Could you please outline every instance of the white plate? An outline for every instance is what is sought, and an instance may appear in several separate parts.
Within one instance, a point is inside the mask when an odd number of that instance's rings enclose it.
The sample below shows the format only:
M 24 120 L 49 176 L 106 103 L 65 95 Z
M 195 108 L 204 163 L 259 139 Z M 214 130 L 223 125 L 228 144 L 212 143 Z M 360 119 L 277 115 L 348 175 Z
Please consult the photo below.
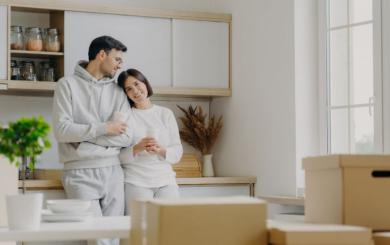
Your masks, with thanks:
M 91 204 L 91 201 L 87 200 L 73 199 L 59 199 L 55 200 L 47 200 L 46 202 L 48 210 L 49 209 L 54 213 L 73 213 L 77 212 L 78 213 L 82 212 L 86 212 L 89 208 Z
M 91 212 L 68 213 L 54 213 L 50 210 L 42 210 L 42 220 L 48 222 L 79 222 L 87 220 L 88 218 L 93 216 L 93 213 Z

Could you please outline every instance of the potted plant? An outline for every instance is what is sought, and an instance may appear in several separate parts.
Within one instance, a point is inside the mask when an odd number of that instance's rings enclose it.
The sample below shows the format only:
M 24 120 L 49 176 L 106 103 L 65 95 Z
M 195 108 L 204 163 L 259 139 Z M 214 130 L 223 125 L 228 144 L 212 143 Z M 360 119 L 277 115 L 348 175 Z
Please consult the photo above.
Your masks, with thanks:
M 177 105 L 180 110 L 184 113 L 185 117 L 179 117 L 184 127 L 180 131 L 180 135 L 183 140 L 196 149 L 199 150 L 203 158 L 202 175 L 206 177 L 210 177 L 214 176 L 214 173 L 212 161 L 212 150 L 215 144 L 221 129 L 223 125 L 222 120 L 222 115 L 217 120 L 214 115 L 209 117 L 206 121 L 207 115 L 203 111 L 202 107 L 198 106 L 193 107 L 190 105 L 187 110 Z
M 21 163 L 21 170 L 20 174 L 23 185 L 23 194 L 24 194 L 26 189 L 25 184 L 26 170 L 28 164 L 30 171 L 34 170 L 37 158 L 44 150 L 50 147 L 50 143 L 47 137 L 50 129 L 50 127 L 42 117 L 34 117 L 30 118 L 21 118 L 15 122 L 10 122 L 8 126 L 0 127 L 0 155 L 4 155 L 10 162 L 18 167 Z M 6 197 L 8 220 L 9 229 L 38 229 L 40 222 L 41 212 L 43 196 L 42 193 L 34 193 L 34 194 L 18 195 L 10 195 Z

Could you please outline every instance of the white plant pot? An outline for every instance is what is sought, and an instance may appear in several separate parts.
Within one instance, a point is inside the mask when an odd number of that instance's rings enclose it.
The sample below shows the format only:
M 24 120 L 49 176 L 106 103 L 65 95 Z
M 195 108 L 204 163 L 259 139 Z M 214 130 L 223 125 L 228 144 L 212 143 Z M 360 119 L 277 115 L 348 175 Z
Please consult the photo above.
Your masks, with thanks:
M 39 229 L 41 220 L 41 215 L 43 199 L 43 193 L 30 193 L 32 194 L 8 195 L 6 199 L 8 222 L 9 229 L 14 230 L 35 230 Z
M 210 154 L 206 154 L 208 155 L 203 155 L 203 160 L 202 173 L 203 177 L 213 177 L 215 176 L 213 167 L 212 156 L 214 155 Z

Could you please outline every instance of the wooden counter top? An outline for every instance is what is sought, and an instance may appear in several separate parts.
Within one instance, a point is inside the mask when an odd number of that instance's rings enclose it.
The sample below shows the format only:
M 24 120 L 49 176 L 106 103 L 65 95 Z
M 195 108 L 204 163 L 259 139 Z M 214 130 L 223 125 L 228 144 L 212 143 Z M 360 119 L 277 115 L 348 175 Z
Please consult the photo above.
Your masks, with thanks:
M 36 170 L 34 173 L 35 180 L 26 180 L 25 182 L 26 188 L 31 189 L 64 189 L 61 182 L 62 170 Z M 256 177 L 203 177 L 199 178 L 177 178 L 177 183 L 182 186 L 185 185 L 238 185 L 243 184 L 254 185 L 256 182 Z M 19 187 L 22 187 L 22 183 L 23 182 L 19 181 Z

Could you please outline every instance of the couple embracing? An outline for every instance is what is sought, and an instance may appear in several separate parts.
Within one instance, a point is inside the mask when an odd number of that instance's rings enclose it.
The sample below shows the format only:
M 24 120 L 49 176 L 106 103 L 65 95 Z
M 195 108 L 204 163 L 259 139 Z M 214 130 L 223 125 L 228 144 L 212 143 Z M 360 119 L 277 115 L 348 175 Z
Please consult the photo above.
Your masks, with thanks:
M 60 161 L 64 164 L 63 184 L 67 198 L 91 200 L 94 212 L 98 215 L 108 216 L 129 215 L 129 205 L 131 200 L 141 198 L 174 198 L 179 197 L 179 193 L 175 178 L 175 174 L 171 165 L 179 161 L 183 152 L 177 124 L 172 111 L 167 108 L 155 105 L 151 102 L 150 97 L 153 93 L 152 87 L 146 77 L 139 71 L 135 69 L 128 69 L 120 73 L 116 82 L 114 78 L 123 63 L 122 54 L 127 51 L 127 47 L 119 41 L 109 36 L 101 36 L 91 42 L 88 52 L 88 61 L 80 61 L 75 68 L 74 75 L 62 78 L 58 82 L 54 96 L 52 117 L 54 133 L 58 143 Z M 98 244 L 117 244 L 118 240 L 99 240 Z

